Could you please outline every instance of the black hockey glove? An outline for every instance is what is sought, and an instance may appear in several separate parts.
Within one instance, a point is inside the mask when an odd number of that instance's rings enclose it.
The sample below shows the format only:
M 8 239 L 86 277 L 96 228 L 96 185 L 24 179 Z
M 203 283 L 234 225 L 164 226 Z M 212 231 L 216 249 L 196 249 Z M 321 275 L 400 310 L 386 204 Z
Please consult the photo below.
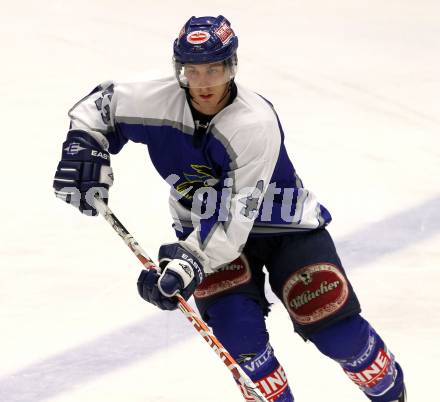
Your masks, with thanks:
M 81 212 L 85 214 L 94 216 L 98 214 L 94 206 L 94 198 L 95 194 L 99 193 L 102 199 L 106 202 L 108 201 L 108 192 L 109 188 L 113 183 L 113 177 L 112 170 L 110 166 L 110 157 L 108 152 L 104 151 L 98 142 L 89 134 L 83 131 L 77 130 L 73 130 L 68 133 L 67 138 L 63 145 L 61 160 L 58 165 L 53 184 L 56 196 L 66 202 L 78 207 Z
M 177 300 L 174 296 L 178 293 L 187 301 L 204 278 L 204 272 L 202 266 L 197 258 L 178 243 L 162 245 L 159 250 L 159 265 L 162 271 L 158 272 L 154 270 L 143 270 L 140 275 L 137 284 L 138 291 L 141 297 L 147 301 L 155 305 L 163 310 L 173 310 L 177 308 Z

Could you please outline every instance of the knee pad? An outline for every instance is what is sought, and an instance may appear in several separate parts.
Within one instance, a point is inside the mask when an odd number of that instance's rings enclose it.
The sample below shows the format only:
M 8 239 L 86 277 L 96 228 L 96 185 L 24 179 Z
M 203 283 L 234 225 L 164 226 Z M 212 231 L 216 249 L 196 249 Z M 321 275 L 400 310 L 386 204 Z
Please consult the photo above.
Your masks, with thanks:
M 347 375 L 372 401 L 388 401 L 391 395 L 398 394 L 403 386 L 403 375 L 401 369 L 395 361 L 394 355 L 390 352 L 383 341 L 370 324 L 359 315 L 355 315 L 320 331 L 309 338 L 322 353 L 338 362 Z M 381 398 L 386 394 L 385 399 Z
M 265 323 L 264 314 L 258 302 L 242 294 L 234 294 L 222 298 L 207 309 L 207 324 L 212 328 L 215 335 L 235 359 L 239 359 L 239 355 L 253 352 L 263 350 L 268 342 L 269 338 Z
M 317 332 L 311 335 L 310 339 L 323 354 L 337 361 L 342 360 L 361 353 L 365 346 L 369 342 L 370 332 L 370 324 L 359 315 L 356 315 L 340 321 Z

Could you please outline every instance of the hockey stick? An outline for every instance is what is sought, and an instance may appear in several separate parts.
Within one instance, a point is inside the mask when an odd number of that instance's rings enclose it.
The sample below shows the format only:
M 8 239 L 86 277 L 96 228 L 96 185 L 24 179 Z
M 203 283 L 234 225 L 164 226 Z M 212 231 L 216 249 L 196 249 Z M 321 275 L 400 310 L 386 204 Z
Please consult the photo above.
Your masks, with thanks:
M 245 399 L 249 401 L 248 397 L 253 398 L 255 402 L 268 402 L 256 385 L 243 370 L 215 336 L 203 320 L 192 308 L 182 296 L 179 294 L 176 296 L 178 300 L 178 307 L 188 320 L 223 362 L 230 371 L 246 395 Z M 95 197 L 95 206 L 98 211 L 106 220 L 123 240 L 138 259 L 147 270 L 153 269 L 157 270 L 157 266 L 118 219 L 107 205 L 99 197 Z

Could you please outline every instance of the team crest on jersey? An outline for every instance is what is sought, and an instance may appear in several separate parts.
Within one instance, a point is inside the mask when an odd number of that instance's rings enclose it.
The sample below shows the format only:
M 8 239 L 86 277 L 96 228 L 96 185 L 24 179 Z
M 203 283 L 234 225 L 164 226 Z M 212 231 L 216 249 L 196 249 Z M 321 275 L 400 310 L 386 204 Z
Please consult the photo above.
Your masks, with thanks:
M 176 190 L 181 194 L 187 199 L 192 199 L 195 193 L 199 188 L 206 187 L 211 187 L 218 183 L 219 180 L 213 175 L 211 167 L 204 165 L 194 164 L 190 165 L 194 172 L 195 173 L 184 173 L 185 182 L 184 181 L 176 186 Z
M 207 275 L 201 284 L 195 289 L 194 296 L 197 298 L 204 298 L 218 294 L 238 286 L 249 282 L 251 278 L 251 272 L 249 264 L 246 257 L 243 254 L 235 260 L 219 269 L 219 270 L 212 274 Z
M 104 124 L 109 124 L 111 119 L 110 116 L 110 105 L 114 90 L 114 86 L 113 84 L 109 86 L 101 93 L 101 97 L 96 100 L 95 103 L 96 106 L 101 115 Z
M 287 280 L 283 288 L 283 300 L 290 314 L 297 323 L 302 324 L 311 324 L 319 321 L 325 318 L 341 309 L 347 301 L 349 294 L 348 282 L 339 268 L 332 264 L 324 263 L 307 266 L 298 271 Z

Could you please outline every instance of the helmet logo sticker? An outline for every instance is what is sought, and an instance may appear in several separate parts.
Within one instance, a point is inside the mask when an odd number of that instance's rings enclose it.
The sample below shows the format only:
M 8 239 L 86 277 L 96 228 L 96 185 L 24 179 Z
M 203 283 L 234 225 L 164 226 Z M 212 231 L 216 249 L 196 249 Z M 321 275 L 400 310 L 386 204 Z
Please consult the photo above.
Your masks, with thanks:
M 192 44 L 201 44 L 209 40 L 210 39 L 210 35 L 208 32 L 202 31 L 193 31 L 187 35 L 187 41 Z
M 219 38 L 223 44 L 226 44 L 234 35 L 234 33 L 230 26 L 225 22 L 227 21 L 223 21 L 220 25 L 215 31 L 215 33 Z

